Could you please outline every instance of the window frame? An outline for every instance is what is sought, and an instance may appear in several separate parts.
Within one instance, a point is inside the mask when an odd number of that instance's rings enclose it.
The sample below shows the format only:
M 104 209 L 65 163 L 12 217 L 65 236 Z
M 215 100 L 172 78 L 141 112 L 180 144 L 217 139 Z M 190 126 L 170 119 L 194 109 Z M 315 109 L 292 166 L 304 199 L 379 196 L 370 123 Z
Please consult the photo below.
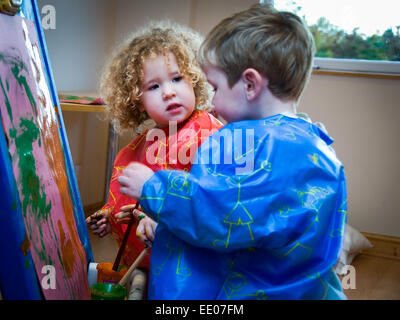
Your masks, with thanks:
M 351 59 L 329 58 L 314 57 L 314 70 L 323 70 L 341 72 L 363 73 L 378 74 L 400 75 L 400 62 L 391 61 L 385 60 L 371 60 Z

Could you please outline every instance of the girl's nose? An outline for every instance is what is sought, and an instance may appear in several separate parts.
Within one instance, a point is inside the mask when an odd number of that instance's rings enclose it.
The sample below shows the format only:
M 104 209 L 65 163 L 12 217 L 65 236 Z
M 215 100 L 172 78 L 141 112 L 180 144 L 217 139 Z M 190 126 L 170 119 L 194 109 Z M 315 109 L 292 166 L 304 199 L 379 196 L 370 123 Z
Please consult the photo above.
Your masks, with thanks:
M 176 93 L 174 89 L 171 84 L 165 84 L 163 88 L 163 99 L 169 99 L 173 97 L 175 97 Z

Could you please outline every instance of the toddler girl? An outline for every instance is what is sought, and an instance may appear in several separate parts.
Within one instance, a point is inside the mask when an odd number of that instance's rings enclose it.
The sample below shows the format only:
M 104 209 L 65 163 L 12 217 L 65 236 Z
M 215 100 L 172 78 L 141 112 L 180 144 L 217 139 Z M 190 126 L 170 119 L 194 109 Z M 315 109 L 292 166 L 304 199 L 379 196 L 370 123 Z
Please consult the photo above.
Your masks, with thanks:
M 108 109 L 108 114 L 117 129 L 134 129 L 139 134 L 134 140 L 119 152 L 115 160 L 109 188 L 109 199 L 102 209 L 86 219 L 93 232 L 102 237 L 111 231 L 120 245 L 127 227 L 126 218 L 130 214 L 136 201 L 118 192 L 120 187 L 117 180 L 123 170 L 131 161 L 137 161 L 147 165 L 155 171 L 167 169 L 189 170 L 193 162 L 195 151 L 206 137 L 221 128 L 222 124 L 208 112 L 209 106 L 209 89 L 206 79 L 197 62 L 196 55 L 202 39 L 197 33 L 186 27 L 170 22 L 165 21 L 157 24 L 150 24 L 136 34 L 113 58 L 102 77 L 100 91 Z M 130 266 L 143 249 L 143 244 L 135 235 L 135 225 L 128 240 L 121 263 Z M 138 235 L 150 240 L 154 238 L 156 223 L 143 213 L 135 211 L 135 215 L 146 219 L 145 228 L 139 231 Z M 148 255 L 139 266 L 148 270 L 150 259 Z

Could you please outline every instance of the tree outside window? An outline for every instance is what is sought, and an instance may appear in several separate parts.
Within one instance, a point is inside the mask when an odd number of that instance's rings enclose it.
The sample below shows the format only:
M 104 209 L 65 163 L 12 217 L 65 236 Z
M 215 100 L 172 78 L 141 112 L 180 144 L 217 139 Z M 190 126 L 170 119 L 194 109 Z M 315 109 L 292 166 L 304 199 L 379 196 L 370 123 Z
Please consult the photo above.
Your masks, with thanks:
M 309 23 L 309 17 L 316 14 L 315 12 L 311 12 L 313 7 L 310 1 L 278 0 L 274 0 L 274 5 L 279 9 L 294 12 L 305 20 L 314 36 L 316 45 L 316 57 L 327 58 L 355 59 L 366 60 L 375 60 L 400 61 L 400 17 L 398 20 L 398 24 L 389 26 L 382 32 L 377 31 L 374 33 L 366 35 L 359 27 L 354 27 L 351 31 L 347 30 L 342 26 L 338 26 L 330 22 L 328 18 L 323 16 L 329 12 L 326 10 L 316 13 L 320 16 L 314 23 Z M 380 19 L 385 19 L 385 17 L 381 17 L 379 12 L 375 12 L 373 16 L 369 17 L 369 23 L 373 25 Z M 383 9 L 377 6 L 383 5 L 385 1 L 375 2 L 364 1 L 364 7 L 373 5 L 374 9 Z M 398 13 L 400 8 L 392 8 L 388 5 L 385 10 L 396 10 Z M 336 5 L 345 5 L 344 2 L 334 1 Z M 327 1 L 314 1 L 315 6 L 322 2 L 327 3 Z M 396 2 L 386 1 L 388 4 Z M 400 7 L 400 0 L 396 5 Z M 349 0 L 345 3 L 353 3 Z M 307 4 L 309 7 L 302 7 Z

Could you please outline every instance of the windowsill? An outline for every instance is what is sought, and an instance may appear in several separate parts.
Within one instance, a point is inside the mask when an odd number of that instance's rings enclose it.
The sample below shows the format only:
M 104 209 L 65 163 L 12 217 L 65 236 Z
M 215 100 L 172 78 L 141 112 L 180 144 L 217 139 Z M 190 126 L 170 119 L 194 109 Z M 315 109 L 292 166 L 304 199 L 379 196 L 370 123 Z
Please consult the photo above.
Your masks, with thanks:
M 381 79 L 400 79 L 400 74 L 396 74 L 374 73 L 361 72 L 347 71 L 341 71 L 327 70 L 317 69 L 312 71 L 312 74 L 317 75 L 326 75 L 337 76 L 358 77 L 374 78 Z

